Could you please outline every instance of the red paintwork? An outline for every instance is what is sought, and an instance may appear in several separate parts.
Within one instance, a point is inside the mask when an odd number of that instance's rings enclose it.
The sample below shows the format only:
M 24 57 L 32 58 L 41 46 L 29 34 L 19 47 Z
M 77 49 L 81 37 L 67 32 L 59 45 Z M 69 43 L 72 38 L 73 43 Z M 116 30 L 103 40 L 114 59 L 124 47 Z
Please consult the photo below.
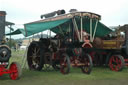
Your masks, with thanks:
M 2 76 L 4 74 L 9 74 L 10 72 L 8 69 L 7 70 L 5 65 L 0 65 L 0 76 Z
M 124 59 L 126 67 L 127 65 L 128 67 L 128 59 Z
M 11 64 L 10 69 L 8 69 L 7 70 L 6 65 L 0 65 L 0 76 L 2 76 L 4 74 L 10 74 L 10 78 L 13 80 L 16 80 L 18 76 L 18 70 L 16 66 L 16 64 Z
M 120 59 L 116 56 L 113 56 L 110 58 L 109 65 L 112 71 L 119 71 L 120 67 L 121 69 L 121 64 L 122 64 Z
M 11 74 L 10 72 L 10 77 L 12 80 L 16 80 L 18 76 L 18 69 L 16 65 L 17 64 L 12 63 L 9 70 L 10 70 Z
M 92 62 L 94 60 L 94 56 L 96 52 L 91 52 L 90 55 L 92 59 Z
M 65 61 L 64 60 L 65 56 L 64 55 L 63 59 L 60 60 L 61 69 L 60 67 L 60 69 L 61 73 L 65 74 L 65 69 L 67 66 Z
M 125 62 L 128 62 L 128 59 L 124 59 Z

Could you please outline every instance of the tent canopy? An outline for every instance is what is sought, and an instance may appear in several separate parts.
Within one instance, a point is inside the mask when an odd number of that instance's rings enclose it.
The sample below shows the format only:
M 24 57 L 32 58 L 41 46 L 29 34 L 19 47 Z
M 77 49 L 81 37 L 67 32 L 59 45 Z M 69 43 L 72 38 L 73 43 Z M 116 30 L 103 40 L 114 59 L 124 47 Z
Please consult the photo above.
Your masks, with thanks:
M 110 33 L 113 30 L 111 30 L 106 26 L 102 23 L 98 21 L 101 19 L 96 17 L 100 17 L 96 15 L 97 14 L 89 13 L 83 13 L 82 16 L 78 13 L 73 13 L 75 14 L 68 14 L 60 16 L 50 18 L 38 21 L 37 21 L 30 23 L 24 24 L 25 29 L 26 37 L 34 34 L 37 33 L 47 30 L 50 30 L 56 33 L 61 33 L 59 34 L 63 33 L 62 34 L 66 32 L 69 32 L 70 28 L 74 28 L 73 23 L 73 18 L 76 22 L 77 26 L 80 31 L 81 27 L 81 17 L 82 17 L 82 26 L 83 28 L 82 29 L 84 30 L 88 33 L 90 33 L 90 28 L 92 28 L 92 33 L 94 33 L 95 27 L 97 22 L 97 30 L 95 31 L 95 35 L 99 37 L 102 37 Z M 92 22 L 89 21 L 92 20 Z
M 25 33 L 24 29 L 18 29 L 10 33 L 6 34 L 7 35 L 12 35 L 23 34 L 25 37 Z
M 60 25 L 64 23 L 69 21 L 71 19 L 64 19 L 60 20 L 53 21 L 45 22 L 37 22 L 29 24 L 25 24 L 24 27 L 25 25 L 26 37 L 34 34 L 37 33 L 47 30 L 51 29 Z

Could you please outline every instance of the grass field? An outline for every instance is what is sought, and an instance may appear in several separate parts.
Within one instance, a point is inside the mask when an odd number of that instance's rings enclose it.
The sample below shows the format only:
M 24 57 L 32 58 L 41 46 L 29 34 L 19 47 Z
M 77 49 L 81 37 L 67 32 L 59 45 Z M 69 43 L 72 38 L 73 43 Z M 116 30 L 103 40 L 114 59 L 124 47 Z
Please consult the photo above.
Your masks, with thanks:
M 30 71 L 26 69 L 23 69 L 23 72 L 21 78 L 18 80 L 14 80 L 16 81 L 10 80 L 10 79 L 8 75 L 9 74 L 4 75 L 0 77 L 0 85 L 128 85 L 127 83 L 128 79 L 128 68 L 123 69 L 123 71 L 119 72 L 114 72 L 109 69 L 110 68 L 100 67 L 94 67 L 92 73 L 89 75 L 83 74 L 79 68 L 72 68 L 70 73 L 68 75 L 64 75 L 62 74 L 58 71 L 56 71 L 52 69 L 48 71 L 39 71 L 41 72 L 34 71 Z M 20 51 L 18 52 L 14 52 L 12 53 L 12 57 L 10 61 L 10 62 L 14 61 L 18 61 L 21 65 L 21 59 L 24 54 L 24 51 Z

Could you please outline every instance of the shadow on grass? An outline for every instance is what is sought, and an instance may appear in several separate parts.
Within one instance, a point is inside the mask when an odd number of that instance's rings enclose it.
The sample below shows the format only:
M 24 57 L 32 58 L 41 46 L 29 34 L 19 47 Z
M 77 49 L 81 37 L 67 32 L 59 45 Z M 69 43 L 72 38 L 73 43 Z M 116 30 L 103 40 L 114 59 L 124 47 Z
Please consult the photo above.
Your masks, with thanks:
M 9 74 L 5 74 L 1 76 L 0 75 L 0 80 L 10 80 Z

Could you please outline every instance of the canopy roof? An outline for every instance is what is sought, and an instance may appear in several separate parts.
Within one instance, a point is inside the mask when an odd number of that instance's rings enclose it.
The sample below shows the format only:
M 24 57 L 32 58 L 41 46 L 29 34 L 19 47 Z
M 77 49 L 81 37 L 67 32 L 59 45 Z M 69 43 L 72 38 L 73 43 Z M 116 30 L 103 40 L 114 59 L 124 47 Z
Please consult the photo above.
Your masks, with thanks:
M 50 18 L 48 18 L 41 20 L 25 24 L 24 24 L 26 37 L 34 34 L 40 32 L 47 30 L 51 30 L 56 33 L 60 33 L 63 34 L 65 32 L 69 32 L 70 28 L 74 28 L 73 21 L 74 19 L 79 30 L 80 28 L 81 30 L 81 18 L 82 20 L 82 30 L 83 28 L 86 32 L 90 33 L 90 28 L 92 28 L 92 33 L 94 33 L 94 30 L 95 32 L 95 35 L 101 37 L 106 35 L 110 33 L 113 30 L 111 30 L 106 26 L 100 22 L 98 21 L 102 18 L 101 17 L 100 15 L 88 12 L 72 12 L 74 13 L 65 14 Z M 97 23 L 97 28 L 96 32 L 95 29 L 95 27 Z
M 26 34 L 26 36 L 29 36 L 33 34 L 38 33 L 43 31 L 48 30 L 60 25 L 61 24 L 62 24 L 70 20 L 71 19 L 64 19 L 60 20 L 53 21 L 45 22 L 36 22 L 31 24 L 27 24 L 23 25 L 25 26 Z
M 12 35 L 23 34 L 25 37 L 25 33 L 24 29 L 18 29 L 10 33 L 6 34 L 7 35 Z
M 15 25 L 16 24 L 8 21 L 6 21 L 5 24 L 5 26 L 11 25 Z

